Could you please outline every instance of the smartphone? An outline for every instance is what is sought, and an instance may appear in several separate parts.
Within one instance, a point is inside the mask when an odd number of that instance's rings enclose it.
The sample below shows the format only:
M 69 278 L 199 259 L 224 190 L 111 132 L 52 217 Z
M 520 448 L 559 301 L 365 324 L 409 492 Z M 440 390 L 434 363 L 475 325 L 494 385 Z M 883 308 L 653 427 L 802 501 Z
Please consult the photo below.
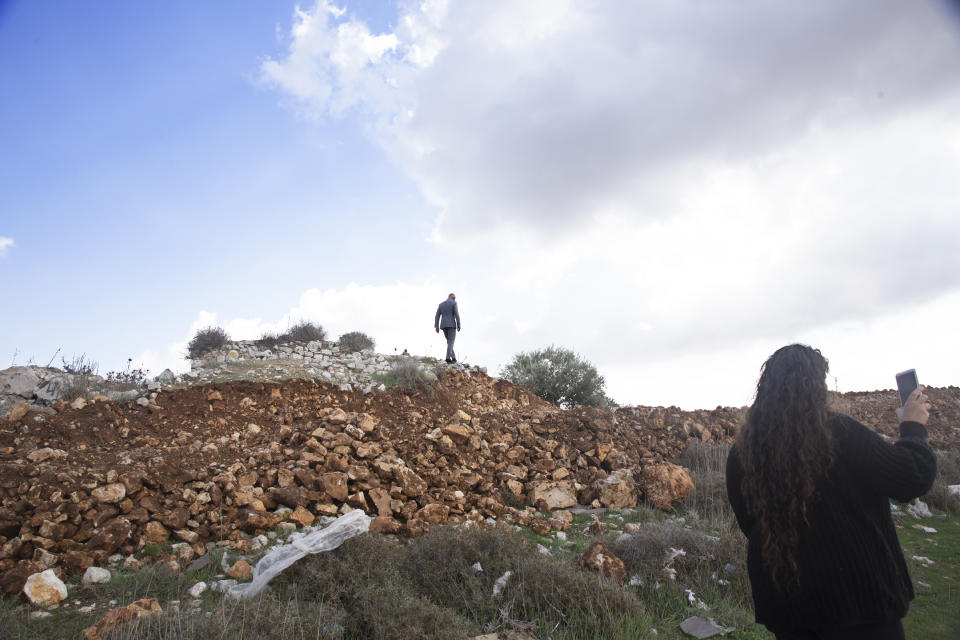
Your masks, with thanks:
M 904 405 L 912 392 L 919 387 L 917 374 L 915 369 L 910 369 L 896 374 L 897 387 L 900 400 L 902 406 Z

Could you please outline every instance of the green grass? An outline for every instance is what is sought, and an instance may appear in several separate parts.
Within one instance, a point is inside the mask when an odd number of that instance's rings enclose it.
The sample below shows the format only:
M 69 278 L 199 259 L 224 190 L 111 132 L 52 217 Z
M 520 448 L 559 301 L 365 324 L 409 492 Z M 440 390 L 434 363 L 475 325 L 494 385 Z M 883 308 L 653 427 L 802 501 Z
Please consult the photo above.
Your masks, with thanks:
M 944 520 L 935 519 L 917 520 L 910 516 L 898 517 L 898 532 L 916 592 L 916 599 L 912 602 L 904 623 L 907 637 L 913 640 L 932 640 L 960 638 L 960 516 L 954 514 Z M 913 527 L 916 523 L 937 529 L 937 534 L 929 534 Z M 913 555 L 927 557 L 935 563 L 930 566 L 912 559 Z

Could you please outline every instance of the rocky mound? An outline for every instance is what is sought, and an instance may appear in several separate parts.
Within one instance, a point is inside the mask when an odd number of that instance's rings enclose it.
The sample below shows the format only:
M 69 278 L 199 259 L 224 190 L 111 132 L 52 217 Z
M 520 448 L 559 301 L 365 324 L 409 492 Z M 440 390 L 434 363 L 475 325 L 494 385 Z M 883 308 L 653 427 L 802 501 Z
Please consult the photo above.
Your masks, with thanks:
M 103 564 L 112 553 L 129 554 L 149 544 L 183 542 L 193 550 L 184 557 L 206 553 L 209 540 L 249 550 L 250 537 L 286 521 L 307 526 L 317 517 L 361 509 L 377 517 L 373 529 L 417 535 L 436 523 L 483 519 L 511 513 L 514 520 L 544 532 L 569 523 L 569 512 L 559 511 L 548 519 L 536 516 L 531 505 L 546 512 L 579 504 L 620 508 L 635 505 L 641 497 L 665 509 L 693 488 L 685 471 L 671 463 L 693 438 L 705 442 L 730 440 L 743 416 L 742 409 L 685 412 L 675 408 L 630 407 L 613 413 L 595 409 L 560 410 L 519 388 L 480 372 L 448 368 L 435 386 L 409 394 L 398 388 L 373 393 L 313 380 L 291 380 L 280 383 L 237 382 L 172 389 L 126 404 L 101 397 L 86 406 L 57 403 L 54 414 L 31 411 L 0 422 L 0 588 L 16 593 L 28 575 L 47 568 L 72 571 Z M 957 429 L 938 429 L 937 420 L 955 418 L 960 391 L 951 387 L 934 400 L 952 408 L 934 416 L 930 430 L 945 442 L 956 442 Z M 854 395 L 852 414 L 873 405 Z

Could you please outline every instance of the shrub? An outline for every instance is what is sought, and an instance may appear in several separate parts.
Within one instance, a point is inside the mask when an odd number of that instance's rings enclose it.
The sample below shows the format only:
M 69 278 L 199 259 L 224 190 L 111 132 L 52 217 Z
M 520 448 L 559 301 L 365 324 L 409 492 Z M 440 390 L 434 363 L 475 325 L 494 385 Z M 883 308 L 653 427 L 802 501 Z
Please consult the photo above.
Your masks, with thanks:
M 920 499 L 933 507 L 949 513 L 960 513 L 960 496 L 949 491 L 947 486 L 960 484 L 960 453 L 949 450 L 936 450 L 938 461 L 938 472 L 931 491 Z
M 188 345 L 188 354 L 191 359 L 196 359 L 212 351 L 222 347 L 229 342 L 230 338 L 223 328 L 209 326 L 198 331 L 191 340 Z
M 435 527 L 430 533 L 401 546 L 380 535 L 362 535 L 348 540 L 334 552 L 307 557 L 290 568 L 277 581 L 277 589 L 284 589 L 299 602 L 322 602 L 344 614 L 343 625 L 357 638 L 462 638 L 513 627 L 540 630 L 536 637 L 576 637 L 591 638 L 638 637 L 638 633 L 624 634 L 632 618 L 643 612 L 643 605 L 626 589 L 591 573 L 580 571 L 572 562 L 542 555 L 518 533 L 502 527 L 445 527 Z M 501 596 L 492 597 L 493 583 L 507 570 L 514 572 Z M 480 573 L 472 567 L 477 562 L 484 569 Z
M 677 522 L 647 522 L 638 533 L 614 542 L 610 549 L 623 560 L 629 575 L 637 575 L 649 587 L 657 582 L 680 585 L 691 588 L 698 592 L 713 587 L 719 578 L 727 578 L 732 584 L 733 595 L 745 602 L 749 601 L 750 588 L 744 565 L 746 554 L 746 539 L 736 530 L 726 530 L 718 536 L 711 536 L 697 530 L 687 528 Z M 729 564 L 734 565 L 734 573 L 728 573 L 725 568 Z
M 280 342 L 280 338 L 277 334 L 270 332 L 264 332 L 258 339 L 254 340 L 254 344 L 261 349 L 274 349 Z
M 437 376 L 424 370 L 414 361 L 396 363 L 391 370 L 382 376 L 374 376 L 378 379 L 387 387 L 400 387 L 408 393 L 412 393 L 421 388 L 425 389 L 432 393 L 437 380 Z
M 70 375 L 69 381 L 63 389 L 63 396 L 67 403 L 78 398 L 87 396 L 97 375 L 98 364 L 86 358 L 85 353 L 79 356 L 73 356 L 71 362 L 62 357 L 63 370 Z
M 278 337 L 281 342 L 301 342 L 322 341 L 326 339 L 326 333 L 322 326 L 308 321 L 302 321 L 293 325 L 284 333 Z
M 142 368 L 132 369 L 129 368 L 123 371 L 114 371 L 106 373 L 106 381 L 118 390 L 123 391 L 138 389 L 146 385 L 149 371 Z
M 339 342 L 341 351 L 346 352 L 357 352 L 375 348 L 375 340 L 363 332 L 353 331 L 340 336 Z
M 502 369 L 501 376 L 515 385 L 527 387 L 532 392 L 541 398 L 564 408 L 569 408 L 582 405 L 598 407 L 610 407 L 613 403 L 605 394 L 604 389 L 605 381 L 593 365 L 571 350 L 559 347 L 551 346 L 544 349 L 516 354 L 513 361 Z

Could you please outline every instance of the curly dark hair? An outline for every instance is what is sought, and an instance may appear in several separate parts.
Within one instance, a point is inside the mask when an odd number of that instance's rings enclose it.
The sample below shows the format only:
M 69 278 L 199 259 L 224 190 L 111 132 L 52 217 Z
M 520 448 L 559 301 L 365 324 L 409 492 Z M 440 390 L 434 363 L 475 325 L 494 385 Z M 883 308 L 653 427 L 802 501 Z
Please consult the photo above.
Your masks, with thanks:
M 792 344 L 776 351 L 763 365 L 754 402 L 748 411 L 745 424 L 736 438 L 743 473 L 742 490 L 749 509 L 761 526 L 761 549 L 764 563 L 778 589 L 782 588 L 781 577 L 787 585 L 797 580 L 797 558 L 800 536 L 809 524 L 807 515 L 814 501 L 818 481 L 826 475 L 834 460 L 834 443 L 828 420 L 826 375 L 829 364 L 819 351 L 802 344 Z

